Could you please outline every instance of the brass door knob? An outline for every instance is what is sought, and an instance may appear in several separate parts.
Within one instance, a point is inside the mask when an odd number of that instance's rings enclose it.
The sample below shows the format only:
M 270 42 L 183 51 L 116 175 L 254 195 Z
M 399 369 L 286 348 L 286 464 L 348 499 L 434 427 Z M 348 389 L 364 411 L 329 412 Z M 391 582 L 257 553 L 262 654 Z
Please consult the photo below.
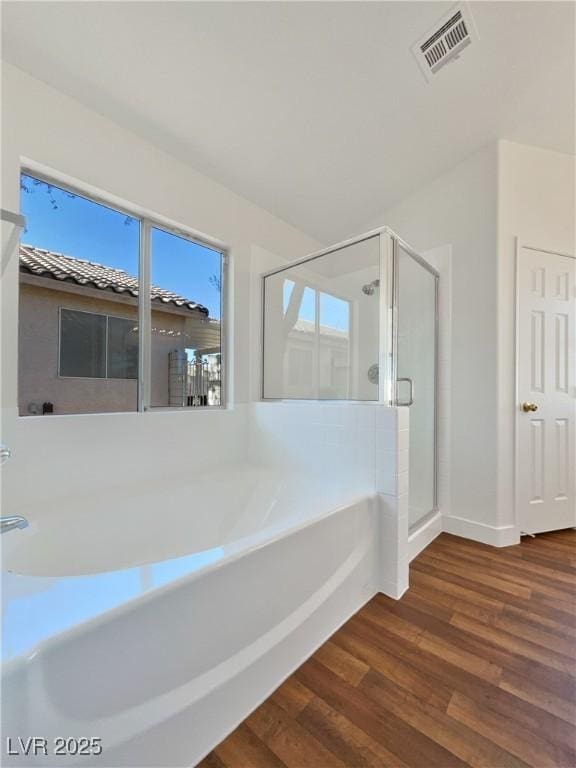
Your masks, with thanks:
M 528 412 L 534 412 L 538 410 L 538 406 L 534 403 L 527 402 L 523 402 L 521 407 L 523 412 L 527 413 Z

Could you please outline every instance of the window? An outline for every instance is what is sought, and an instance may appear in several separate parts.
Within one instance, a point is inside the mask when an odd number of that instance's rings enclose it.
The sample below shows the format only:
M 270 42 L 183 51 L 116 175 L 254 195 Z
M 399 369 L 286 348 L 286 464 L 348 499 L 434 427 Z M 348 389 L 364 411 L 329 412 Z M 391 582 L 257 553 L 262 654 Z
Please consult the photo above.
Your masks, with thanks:
M 132 215 L 30 174 L 21 173 L 21 210 L 26 218 L 26 228 L 22 236 L 19 257 L 19 414 L 84 413 L 143 410 L 162 407 L 178 408 L 216 406 L 223 404 L 222 289 L 224 278 L 224 253 L 181 233 L 171 231 L 151 220 Z
M 110 379 L 138 379 L 138 327 L 137 322 L 125 318 L 115 317 L 107 317 L 107 368 L 106 376 Z
M 162 292 L 153 287 L 150 292 L 153 321 L 151 331 L 151 406 L 157 407 L 207 406 L 221 404 L 221 303 L 222 261 L 221 254 L 194 241 L 157 227 L 151 227 L 151 284 L 162 287 Z M 170 312 L 158 313 L 156 308 L 160 302 L 165 302 L 168 296 L 173 302 Z M 169 364 L 168 386 L 166 388 L 165 363 L 168 358 Z M 189 297 L 197 297 L 192 303 Z
M 138 327 L 135 321 L 123 318 L 102 315 L 81 311 L 62 309 L 60 319 L 60 377 L 71 377 L 121 379 L 138 379 Z
M 101 378 L 106 378 L 106 317 L 89 313 L 70 310 L 62 310 L 61 314 L 60 335 L 60 376 L 72 377 Z

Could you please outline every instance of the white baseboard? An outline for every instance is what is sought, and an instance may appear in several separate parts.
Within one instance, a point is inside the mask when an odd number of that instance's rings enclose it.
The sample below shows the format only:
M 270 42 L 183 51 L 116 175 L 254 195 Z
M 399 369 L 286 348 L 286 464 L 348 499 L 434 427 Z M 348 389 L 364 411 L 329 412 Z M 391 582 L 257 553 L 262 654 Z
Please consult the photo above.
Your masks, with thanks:
M 409 588 L 408 579 L 402 580 L 403 581 L 398 580 L 397 582 L 387 581 L 382 581 L 379 585 L 379 592 L 398 601 Z
M 408 559 L 409 563 L 436 538 L 443 531 L 442 514 L 438 511 L 416 530 L 409 535 L 408 542 Z
M 506 526 L 492 526 L 458 517 L 449 515 L 442 518 L 443 531 L 451 534 L 497 547 L 505 547 L 521 543 L 519 533 L 516 527 L 512 525 Z

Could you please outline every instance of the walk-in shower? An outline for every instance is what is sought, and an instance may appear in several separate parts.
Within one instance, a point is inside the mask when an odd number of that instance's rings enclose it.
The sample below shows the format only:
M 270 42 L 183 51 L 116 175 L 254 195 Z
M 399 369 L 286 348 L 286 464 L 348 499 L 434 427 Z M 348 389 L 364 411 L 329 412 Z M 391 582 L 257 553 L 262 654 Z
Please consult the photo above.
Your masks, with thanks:
M 410 407 L 409 520 L 412 529 L 437 507 L 437 412 L 438 272 L 387 227 L 344 242 L 267 273 L 263 280 L 263 399 L 352 400 Z

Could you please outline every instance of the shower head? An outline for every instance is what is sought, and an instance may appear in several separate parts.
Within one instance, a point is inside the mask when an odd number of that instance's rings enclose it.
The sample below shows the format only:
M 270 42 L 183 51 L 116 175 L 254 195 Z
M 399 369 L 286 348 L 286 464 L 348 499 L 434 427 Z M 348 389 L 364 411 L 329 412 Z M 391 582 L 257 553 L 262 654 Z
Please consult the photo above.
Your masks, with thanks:
M 363 285 L 362 288 L 363 293 L 369 296 L 373 295 L 379 286 L 380 282 L 378 278 L 370 283 Z

